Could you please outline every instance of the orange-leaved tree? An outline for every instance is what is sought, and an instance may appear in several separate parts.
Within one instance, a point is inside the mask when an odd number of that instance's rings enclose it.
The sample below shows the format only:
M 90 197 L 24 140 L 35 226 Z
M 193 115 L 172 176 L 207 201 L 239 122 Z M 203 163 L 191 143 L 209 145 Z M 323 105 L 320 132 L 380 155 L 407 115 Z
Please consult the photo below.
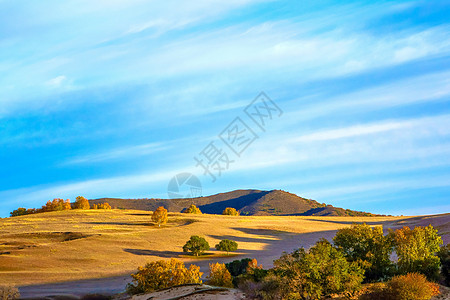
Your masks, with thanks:
M 168 219 L 168 214 L 167 209 L 166 209 L 162 206 L 160 207 L 158 207 L 153 213 L 152 217 L 152 221 L 156 223 L 160 227 L 162 223 L 163 224 L 167 223 Z
M 90 205 L 89 202 L 86 198 L 82 196 L 78 196 L 77 198 L 76 196 L 76 200 L 74 204 L 74 209 L 80 209 L 85 210 L 90 209 Z

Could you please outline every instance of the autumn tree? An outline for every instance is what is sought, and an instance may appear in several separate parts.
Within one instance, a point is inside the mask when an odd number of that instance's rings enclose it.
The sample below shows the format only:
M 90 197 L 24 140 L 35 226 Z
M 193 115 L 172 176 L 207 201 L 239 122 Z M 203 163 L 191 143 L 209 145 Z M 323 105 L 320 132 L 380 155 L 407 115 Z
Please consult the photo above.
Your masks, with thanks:
M 236 251 L 238 248 L 238 244 L 234 241 L 226 239 L 222 240 L 215 246 L 216 250 L 221 251 L 226 251 L 228 256 L 229 252 L 231 252 Z
M 64 201 L 65 200 L 58 198 L 56 198 L 51 201 L 49 200 L 43 207 L 42 205 L 41 211 L 43 212 L 58 211 L 67 210 L 71 209 L 70 200 L 68 199 Z
M 352 262 L 363 261 L 367 262 L 365 274 L 365 280 L 370 282 L 388 278 L 392 276 L 394 272 L 394 264 L 390 261 L 390 256 L 393 250 L 393 243 L 390 237 L 384 235 L 382 226 L 379 226 L 372 228 L 369 225 L 365 224 L 354 224 L 349 228 L 345 228 L 338 230 L 333 240 L 334 244 L 341 250 L 343 251 L 347 259 Z
M 78 196 L 77 198 L 76 196 L 76 200 L 74 204 L 74 209 L 80 209 L 85 210 L 90 209 L 90 205 L 89 202 L 86 198 L 82 196 Z
M 208 284 L 215 286 L 228 287 L 233 287 L 232 277 L 230 273 L 226 267 L 225 264 L 216 263 L 214 264 L 209 264 L 210 273 L 208 277 Z
M 161 260 L 148 263 L 143 267 L 139 267 L 137 273 L 131 275 L 133 279 L 132 283 L 127 285 L 127 292 L 131 294 L 145 293 L 161 289 L 184 284 L 198 284 L 202 283 L 201 279 L 202 273 L 197 265 L 190 265 L 188 269 L 183 262 L 172 257 L 170 260 Z
M 183 247 L 183 252 L 192 252 L 193 255 L 198 256 L 211 248 L 208 242 L 202 237 L 194 235 L 190 237 L 190 238 Z
M 301 299 L 317 299 L 344 292 L 353 292 L 359 289 L 364 276 L 364 270 L 357 262 L 348 262 L 343 252 L 334 247 L 327 241 L 322 239 L 307 251 L 303 247 L 289 254 L 285 253 L 279 259 L 274 261 L 274 267 L 270 272 L 278 277 L 280 283 L 284 283 L 284 289 L 286 289 L 289 296 L 286 298 Z
M 239 210 L 238 212 L 235 208 L 229 207 L 228 207 L 221 213 L 224 215 L 238 216 L 240 215 Z
M 153 212 L 152 217 L 152 221 L 157 224 L 158 224 L 158 227 L 160 227 L 162 223 L 163 224 L 167 223 L 168 219 L 168 213 L 166 209 L 162 206 L 160 206 Z
M 185 213 L 196 214 L 202 214 L 201 210 L 195 205 L 193 204 L 191 204 L 190 207 L 185 210 Z
M 17 208 L 19 209 L 13 210 L 14 211 L 10 212 L 10 216 L 12 217 L 26 215 L 28 214 L 27 209 L 22 207 Z
M 436 281 L 439 277 L 440 263 L 440 259 L 436 255 L 443 243 L 442 238 L 438 235 L 438 231 L 430 224 L 428 227 L 418 226 L 411 230 L 410 228 L 406 226 L 395 231 L 390 230 L 390 235 L 394 241 L 394 248 L 398 257 L 398 267 L 401 274 L 417 272 L 423 274 L 430 280 Z

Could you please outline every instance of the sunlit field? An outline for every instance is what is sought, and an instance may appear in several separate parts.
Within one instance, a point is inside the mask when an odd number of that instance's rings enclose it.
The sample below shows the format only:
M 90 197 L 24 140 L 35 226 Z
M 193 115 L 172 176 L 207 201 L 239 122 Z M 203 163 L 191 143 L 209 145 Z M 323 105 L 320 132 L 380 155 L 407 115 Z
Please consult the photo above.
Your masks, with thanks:
M 188 262 L 193 262 L 203 267 L 209 262 L 226 261 L 246 257 L 255 258 L 266 267 L 270 267 L 273 260 L 279 257 L 283 251 L 290 251 L 301 246 L 308 247 L 322 237 L 330 239 L 334 236 L 336 230 L 357 222 L 366 222 L 372 225 L 383 224 L 385 228 L 426 223 L 435 223 L 446 241 L 449 234 L 448 223 L 441 224 L 442 217 L 417 217 L 332 217 L 246 216 L 198 215 L 175 213 L 169 214 L 169 222 L 159 228 L 151 222 L 151 213 L 142 211 L 122 210 L 71 210 L 0 219 L 0 280 L 6 284 L 22 285 L 81 279 L 106 277 L 131 273 L 139 266 L 149 261 L 165 258 L 176 257 Z M 191 235 L 205 236 L 211 247 L 205 256 L 195 259 L 182 252 L 182 247 Z M 214 249 L 215 244 L 226 237 L 239 243 L 238 251 L 229 256 Z

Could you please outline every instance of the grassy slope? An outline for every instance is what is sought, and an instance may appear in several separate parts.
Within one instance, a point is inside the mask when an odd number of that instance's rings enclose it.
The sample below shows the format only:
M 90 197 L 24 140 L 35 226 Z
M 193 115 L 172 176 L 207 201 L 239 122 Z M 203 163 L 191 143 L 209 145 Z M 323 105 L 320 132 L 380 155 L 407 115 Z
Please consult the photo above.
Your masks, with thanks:
M 129 273 L 147 261 L 171 257 L 180 257 L 185 261 L 189 259 L 182 255 L 182 247 L 191 234 L 206 236 L 212 248 L 221 238 L 231 238 L 239 242 L 239 252 L 248 257 L 257 257 L 266 266 L 284 250 L 290 251 L 292 247 L 311 244 L 321 236 L 331 238 L 336 230 L 355 222 L 367 222 L 371 224 L 385 224 L 386 228 L 405 218 L 393 217 L 336 217 L 246 216 L 235 217 L 218 215 L 190 215 L 177 213 L 169 214 L 169 223 L 160 228 L 150 224 L 150 212 L 123 210 L 114 210 L 110 211 L 94 210 L 87 211 L 71 210 L 73 211 L 54 212 L 4 219 L 0 219 L 0 253 L 5 252 L 0 257 L 0 282 L 19 285 L 110 276 Z M 441 227 L 449 223 L 447 214 L 442 222 L 442 218 L 438 218 Z M 408 225 L 408 220 L 404 220 L 401 226 Z M 427 222 L 422 219 L 413 222 Z M 448 233 L 448 226 L 442 229 Z

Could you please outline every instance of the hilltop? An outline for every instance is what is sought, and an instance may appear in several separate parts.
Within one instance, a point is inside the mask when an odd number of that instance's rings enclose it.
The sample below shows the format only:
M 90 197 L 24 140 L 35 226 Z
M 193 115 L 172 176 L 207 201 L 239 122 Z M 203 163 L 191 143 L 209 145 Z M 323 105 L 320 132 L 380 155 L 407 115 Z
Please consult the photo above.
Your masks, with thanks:
M 162 206 L 172 212 L 181 212 L 192 204 L 194 204 L 200 208 L 203 213 L 214 214 L 221 214 L 226 207 L 232 207 L 241 211 L 241 215 L 270 216 L 268 215 L 291 216 L 371 216 L 374 214 L 345 209 L 317 202 L 316 200 L 308 199 L 299 196 L 285 191 L 279 190 L 263 191 L 262 190 L 239 190 L 202 197 L 179 199 L 132 199 L 104 198 L 89 200 L 91 205 L 107 202 L 114 208 L 154 211 L 157 207 Z

